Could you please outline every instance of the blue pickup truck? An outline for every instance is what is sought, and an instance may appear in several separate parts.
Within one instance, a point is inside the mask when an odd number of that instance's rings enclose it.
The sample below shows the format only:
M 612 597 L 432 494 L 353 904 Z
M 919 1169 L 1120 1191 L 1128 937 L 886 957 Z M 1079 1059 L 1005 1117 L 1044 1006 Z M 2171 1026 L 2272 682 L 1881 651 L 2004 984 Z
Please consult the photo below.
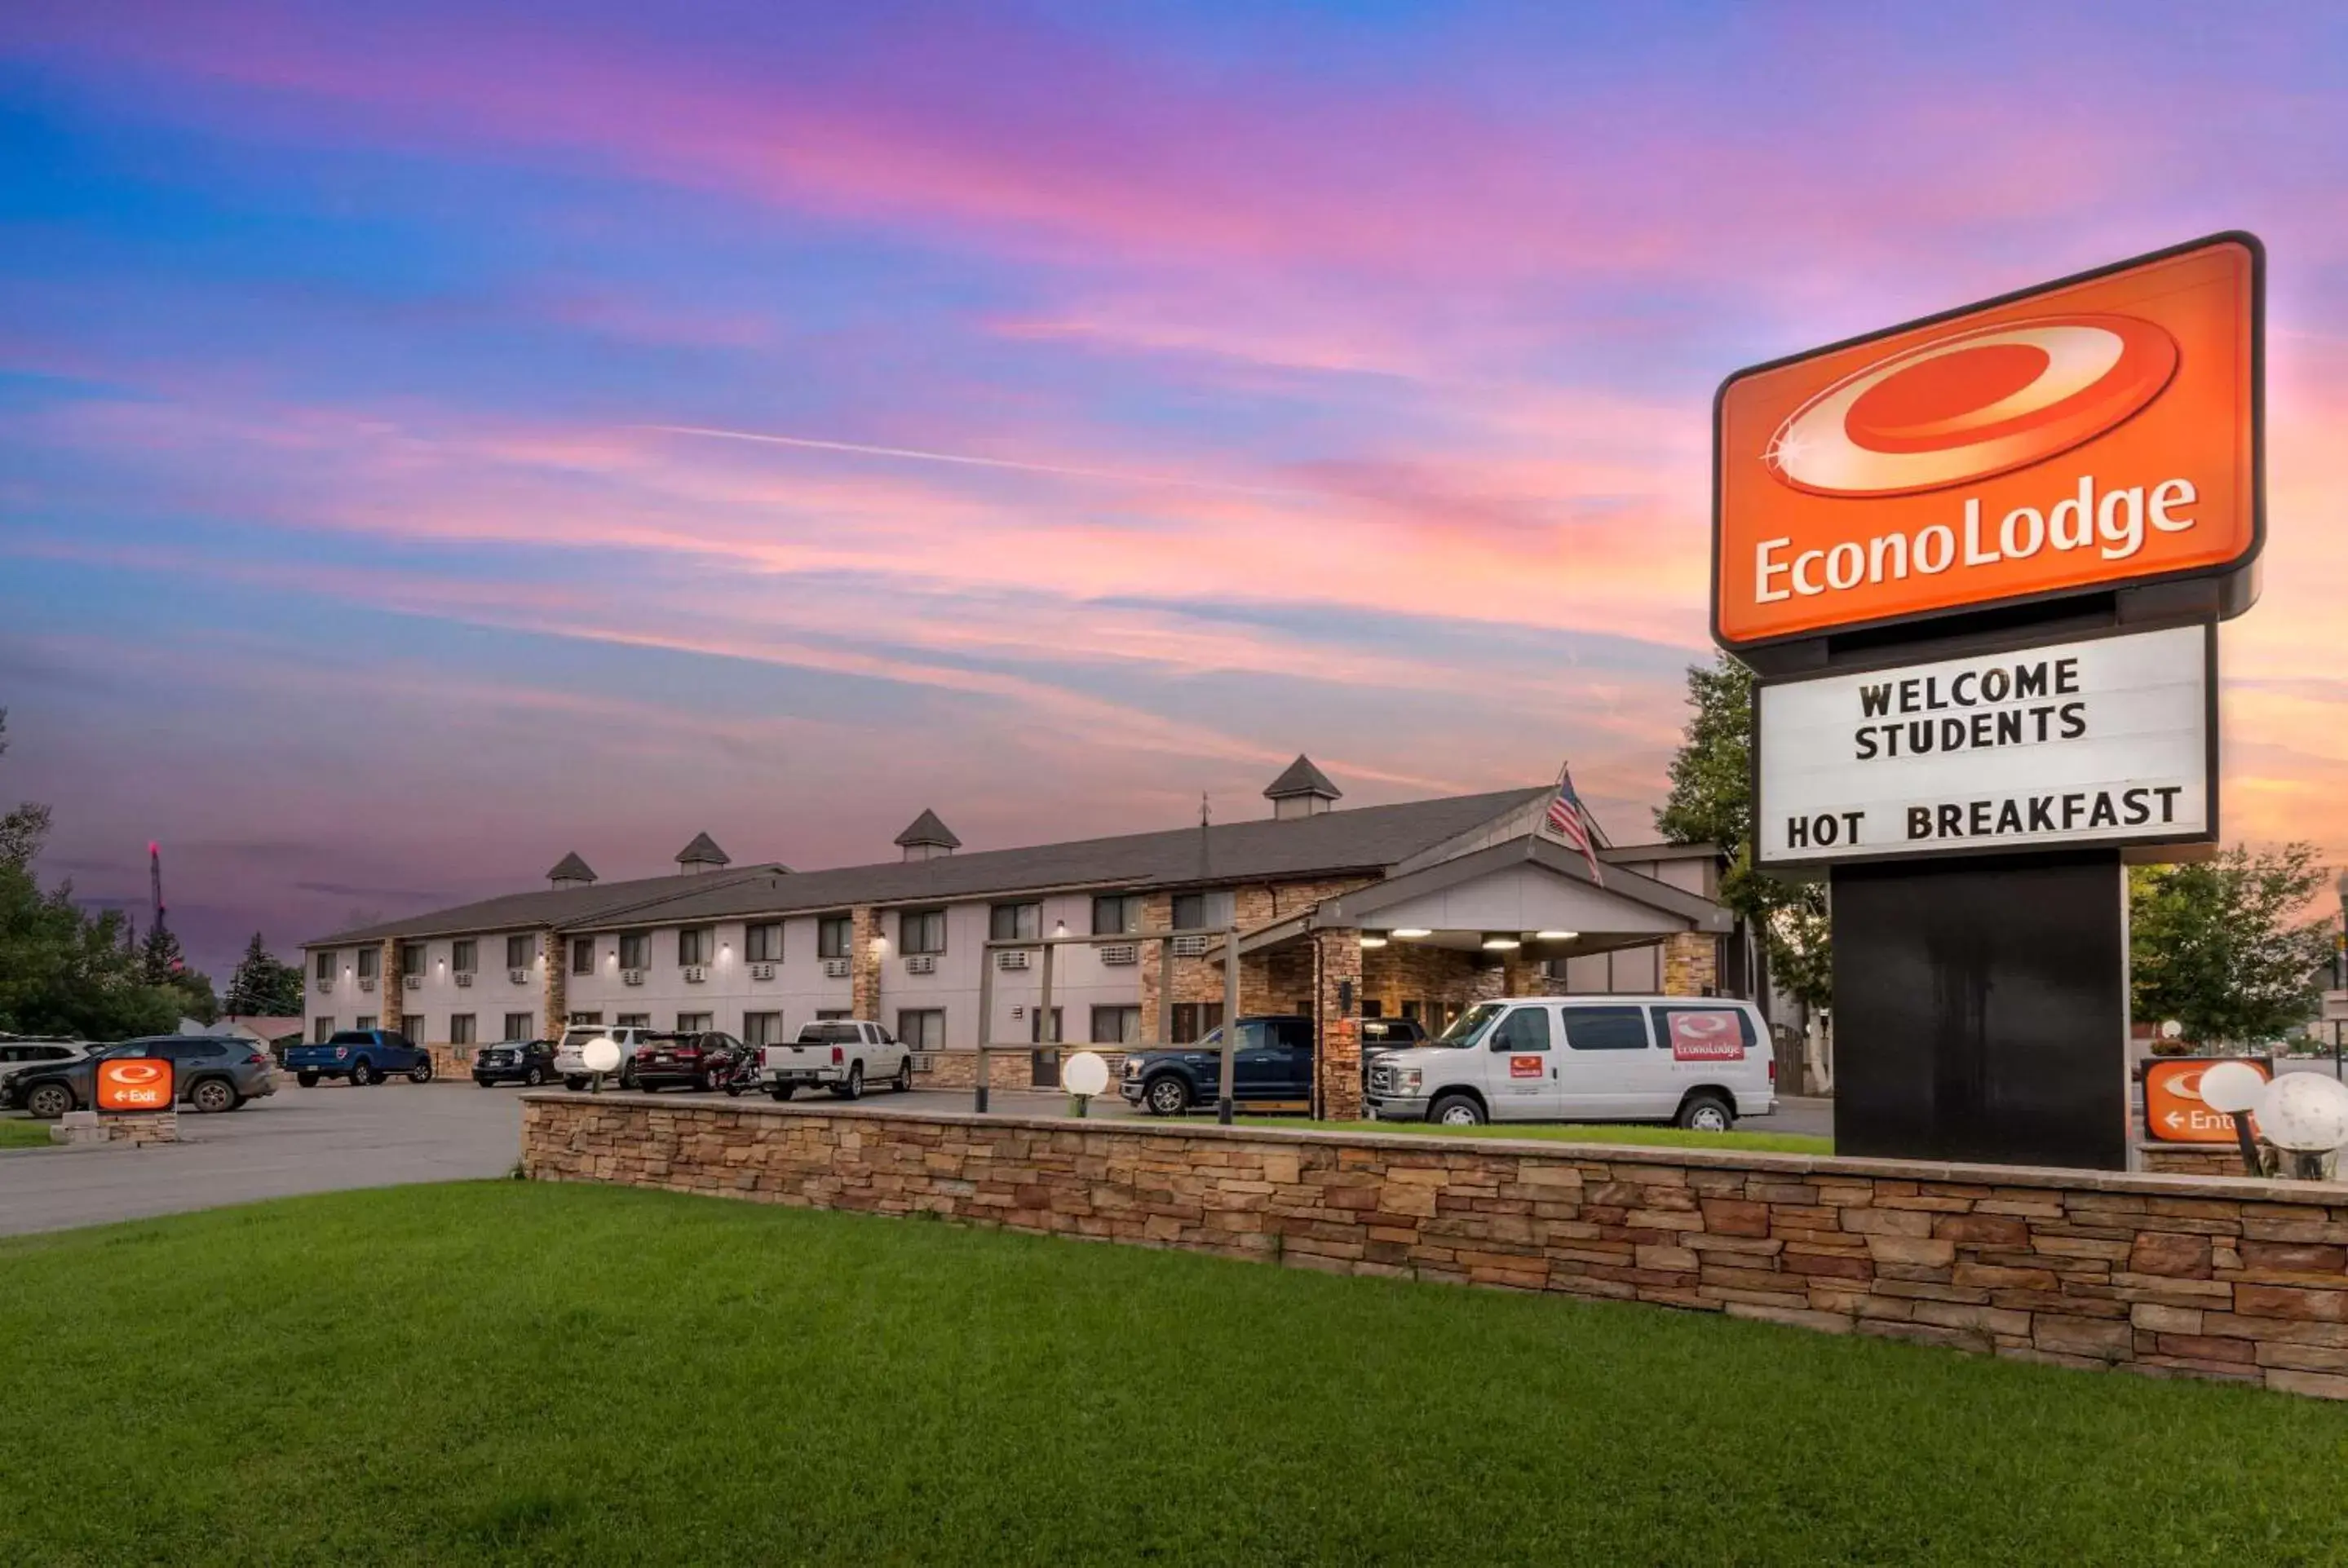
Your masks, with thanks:
M 392 1074 L 404 1074 L 414 1083 L 428 1083 L 434 1073 L 428 1050 L 411 1043 L 396 1030 L 376 1030 L 336 1031 L 326 1041 L 290 1047 L 285 1050 L 284 1064 L 304 1088 L 314 1087 L 323 1079 L 347 1078 L 354 1086 L 377 1084 Z
M 1241 1018 L 1233 1063 L 1234 1100 L 1240 1103 L 1297 1105 L 1308 1102 L 1311 1093 L 1313 1050 L 1311 1020 L 1297 1014 Z M 1196 1043 L 1179 1049 L 1137 1051 L 1126 1056 L 1120 1091 L 1124 1099 L 1155 1115 L 1178 1115 L 1196 1106 L 1212 1106 L 1220 1097 L 1221 1030 L 1219 1025 Z

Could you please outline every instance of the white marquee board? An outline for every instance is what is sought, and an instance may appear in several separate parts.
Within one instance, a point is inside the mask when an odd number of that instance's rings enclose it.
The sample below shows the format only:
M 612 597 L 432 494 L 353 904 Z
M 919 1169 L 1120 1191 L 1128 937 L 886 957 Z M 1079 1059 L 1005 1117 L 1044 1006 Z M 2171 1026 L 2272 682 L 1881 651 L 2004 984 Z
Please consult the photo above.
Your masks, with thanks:
M 1787 866 L 1967 853 L 2212 840 L 2217 833 L 2214 625 L 2199 624 L 2096 636 L 1973 657 L 1764 682 L 1756 687 L 1756 858 L 1762 865 Z

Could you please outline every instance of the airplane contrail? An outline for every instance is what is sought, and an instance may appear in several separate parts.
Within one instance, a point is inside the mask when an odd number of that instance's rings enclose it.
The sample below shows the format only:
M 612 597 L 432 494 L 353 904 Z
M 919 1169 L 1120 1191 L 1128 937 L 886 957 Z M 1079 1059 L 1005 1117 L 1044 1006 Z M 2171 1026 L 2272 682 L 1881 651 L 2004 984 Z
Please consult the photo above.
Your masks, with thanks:
M 1214 481 L 1021 461 L 924 450 L 706 427 L 657 425 L 640 427 L 661 433 L 866 456 L 1132 483 L 1156 485 L 1255 495 L 1296 497 L 1318 497 L 1318 491 L 1258 487 Z

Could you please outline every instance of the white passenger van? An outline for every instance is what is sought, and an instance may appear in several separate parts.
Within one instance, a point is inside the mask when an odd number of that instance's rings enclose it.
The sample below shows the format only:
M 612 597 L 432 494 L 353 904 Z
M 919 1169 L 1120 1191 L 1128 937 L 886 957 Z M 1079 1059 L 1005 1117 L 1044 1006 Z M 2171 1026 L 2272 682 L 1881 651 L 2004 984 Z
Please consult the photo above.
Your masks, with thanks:
M 1504 999 L 1476 1004 L 1433 1042 L 1380 1055 L 1369 1065 L 1367 1103 L 1373 1118 L 1464 1125 L 1511 1121 L 1672 1122 L 1698 1131 L 1728 1131 L 1740 1116 L 1769 1115 L 1776 1108 L 1774 1055 L 1765 1022 L 1751 1003 L 1729 999 L 1608 995 Z

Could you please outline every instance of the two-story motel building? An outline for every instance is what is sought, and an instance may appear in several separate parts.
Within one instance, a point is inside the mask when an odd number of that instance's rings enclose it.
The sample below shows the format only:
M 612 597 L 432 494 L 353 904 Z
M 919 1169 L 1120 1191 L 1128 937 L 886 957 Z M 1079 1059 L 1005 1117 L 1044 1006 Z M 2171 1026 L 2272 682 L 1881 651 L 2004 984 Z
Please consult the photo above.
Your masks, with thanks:
M 548 873 L 549 886 L 340 933 L 306 944 L 313 1037 L 341 1028 L 390 1027 L 439 1048 L 457 1069 L 476 1042 L 559 1033 L 566 1022 L 722 1030 L 755 1044 L 789 1038 L 805 1022 L 827 1017 L 873 1018 L 915 1046 L 924 1081 L 973 1082 L 983 966 L 989 966 L 991 1081 L 1003 1087 L 1056 1083 L 1059 1046 L 1091 1041 L 1109 1050 L 1198 1037 L 1221 1020 L 1228 946 L 1236 946 L 1241 1012 L 1301 1012 L 1315 1020 L 1325 1113 L 1357 1114 L 1360 1018 L 1414 1017 L 1434 1030 L 1476 999 L 1551 991 L 1743 994 L 1746 968 L 1729 914 L 1714 901 L 1721 864 L 1711 845 L 1601 845 L 1599 872 L 1542 828 L 1549 786 L 1341 811 L 1337 786 L 1302 755 L 1264 791 L 1273 808 L 1265 819 L 971 854 L 931 810 L 898 835 L 898 860 L 807 873 L 773 862 L 736 867 L 705 833 L 679 853 L 675 875 L 606 883 L 574 852 Z M 1041 1016 L 1041 952 L 1001 944 L 1069 934 L 1134 939 L 1055 947 L 1051 1019 Z

